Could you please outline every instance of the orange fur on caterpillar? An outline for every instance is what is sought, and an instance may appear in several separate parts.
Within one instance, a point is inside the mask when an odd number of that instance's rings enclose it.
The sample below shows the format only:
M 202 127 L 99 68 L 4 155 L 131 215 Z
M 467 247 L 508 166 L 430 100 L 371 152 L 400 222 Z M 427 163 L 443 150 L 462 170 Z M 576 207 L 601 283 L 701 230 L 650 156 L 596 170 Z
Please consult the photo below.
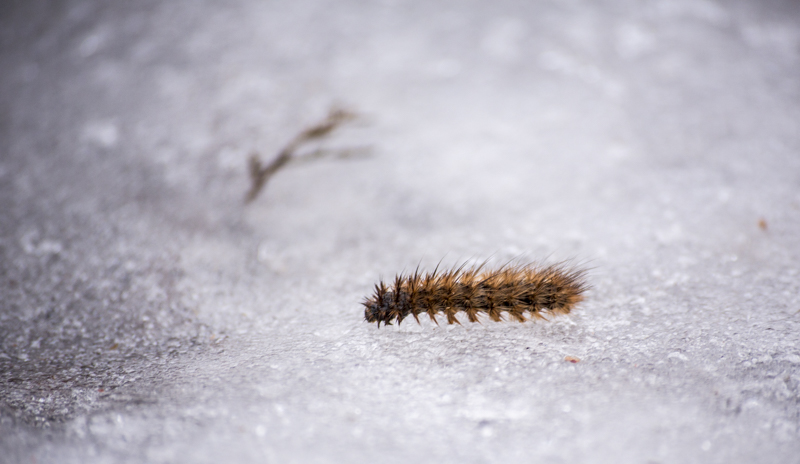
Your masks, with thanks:
M 398 275 L 389 287 L 382 281 L 375 286 L 375 294 L 364 300 L 366 322 L 389 325 L 394 321 L 400 323 L 410 315 L 419 323 L 419 314 L 426 314 L 438 325 L 436 315 L 441 313 L 445 315 L 449 324 L 460 323 L 456 318 L 456 313 L 463 311 L 470 322 L 478 322 L 478 313 L 485 313 L 492 321 L 502 321 L 501 312 L 507 313 L 509 319 L 525 322 L 527 312 L 530 318 L 541 319 L 550 314 L 556 315 L 569 313 L 575 305 L 583 300 L 583 294 L 588 287 L 585 281 L 585 270 L 577 269 L 562 263 L 548 266 L 529 265 L 507 265 L 495 270 L 484 270 L 484 265 L 473 267 L 462 266 L 446 271 L 420 274 L 418 270 L 410 275 Z

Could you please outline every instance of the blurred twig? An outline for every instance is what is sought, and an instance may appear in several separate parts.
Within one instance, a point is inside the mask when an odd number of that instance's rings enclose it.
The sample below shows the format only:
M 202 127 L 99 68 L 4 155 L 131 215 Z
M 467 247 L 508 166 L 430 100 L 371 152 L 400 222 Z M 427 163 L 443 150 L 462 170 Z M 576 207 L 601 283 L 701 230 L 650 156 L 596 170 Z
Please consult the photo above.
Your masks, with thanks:
M 253 153 L 249 160 L 250 177 L 252 182 L 251 187 L 245 198 L 246 203 L 252 202 L 263 189 L 267 181 L 279 170 L 293 159 L 298 148 L 307 142 L 324 138 L 344 123 L 355 118 L 354 113 L 341 109 L 332 109 L 325 120 L 300 132 L 268 165 L 263 165 L 257 153 Z M 325 156 L 331 151 L 316 150 L 310 154 L 302 157 L 303 161 Z
M 292 163 L 300 164 L 314 161 L 322 158 L 345 159 L 356 159 L 369 157 L 372 152 L 372 146 L 358 146 L 351 148 L 332 149 L 320 148 L 315 150 L 301 155 L 297 155 L 292 158 Z

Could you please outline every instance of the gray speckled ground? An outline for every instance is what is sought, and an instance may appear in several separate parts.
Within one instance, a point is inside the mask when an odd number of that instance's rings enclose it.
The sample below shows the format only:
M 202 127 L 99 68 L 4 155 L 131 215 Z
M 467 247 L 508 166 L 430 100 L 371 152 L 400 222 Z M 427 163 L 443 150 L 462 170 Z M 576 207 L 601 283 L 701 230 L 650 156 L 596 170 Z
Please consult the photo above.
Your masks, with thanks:
M 344 2 L 63 1 L 3 2 L 0 22 L 0 462 L 541 462 L 690 463 L 799 462 L 800 445 L 800 6 L 789 0 L 715 2 L 708 0 L 477 2 Z M 404 270 L 488 258 L 498 263 L 512 258 L 586 261 L 592 289 L 578 311 L 549 323 L 409 324 L 378 329 L 365 323 L 359 302 L 378 279 Z M 331 149 L 368 148 L 366 156 L 297 163 L 278 173 L 255 203 L 244 206 L 249 153 L 272 156 L 303 127 L 322 118 L 331 105 L 345 105 L 363 116 L 319 145 Z

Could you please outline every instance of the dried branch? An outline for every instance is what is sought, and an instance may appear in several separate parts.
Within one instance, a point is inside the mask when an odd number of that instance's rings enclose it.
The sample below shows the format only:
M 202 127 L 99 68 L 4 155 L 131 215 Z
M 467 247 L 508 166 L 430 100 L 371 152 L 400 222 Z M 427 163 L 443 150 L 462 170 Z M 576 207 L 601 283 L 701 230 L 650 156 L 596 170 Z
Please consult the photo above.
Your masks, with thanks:
M 341 109 L 332 109 L 325 120 L 300 132 L 268 165 L 263 166 L 257 153 L 253 153 L 249 160 L 250 176 L 252 183 L 251 187 L 245 198 L 246 203 L 252 202 L 263 189 L 267 181 L 279 170 L 293 159 L 298 148 L 307 142 L 320 139 L 327 136 L 344 123 L 355 118 L 355 114 Z

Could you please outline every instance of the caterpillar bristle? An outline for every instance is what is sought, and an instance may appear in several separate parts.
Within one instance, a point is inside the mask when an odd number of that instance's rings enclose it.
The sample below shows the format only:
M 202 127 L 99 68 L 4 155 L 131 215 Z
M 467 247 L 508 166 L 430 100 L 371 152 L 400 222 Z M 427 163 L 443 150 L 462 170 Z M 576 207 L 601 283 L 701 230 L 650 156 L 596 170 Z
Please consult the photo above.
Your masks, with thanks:
M 439 325 L 436 315 L 443 314 L 449 324 L 461 324 L 455 314 L 463 311 L 470 322 L 480 322 L 478 315 L 482 313 L 493 321 L 499 322 L 503 320 L 502 313 L 507 313 L 507 319 L 522 323 L 530 319 L 540 319 L 549 320 L 547 316 L 567 314 L 584 299 L 583 293 L 588 289 L 585 279 L 586 271 L 563 262 L 547 266 L 510 263 L 493 270 L 484 270 L 485 263 L 470 268 L 464 264 L 442 272 L 438 265 L 432 273 L 421 274 L 418 267 L 411 275 L 398 274 L 390 287 L 382 281 L 375 285 L 375 293 L 361 303 L 365 308 L 365 321 L 372 323 L 390 325 L 395 321 L 398 325 L 409 315 L 420 324 L 419 314 L 427 314 L 434 323 Z

